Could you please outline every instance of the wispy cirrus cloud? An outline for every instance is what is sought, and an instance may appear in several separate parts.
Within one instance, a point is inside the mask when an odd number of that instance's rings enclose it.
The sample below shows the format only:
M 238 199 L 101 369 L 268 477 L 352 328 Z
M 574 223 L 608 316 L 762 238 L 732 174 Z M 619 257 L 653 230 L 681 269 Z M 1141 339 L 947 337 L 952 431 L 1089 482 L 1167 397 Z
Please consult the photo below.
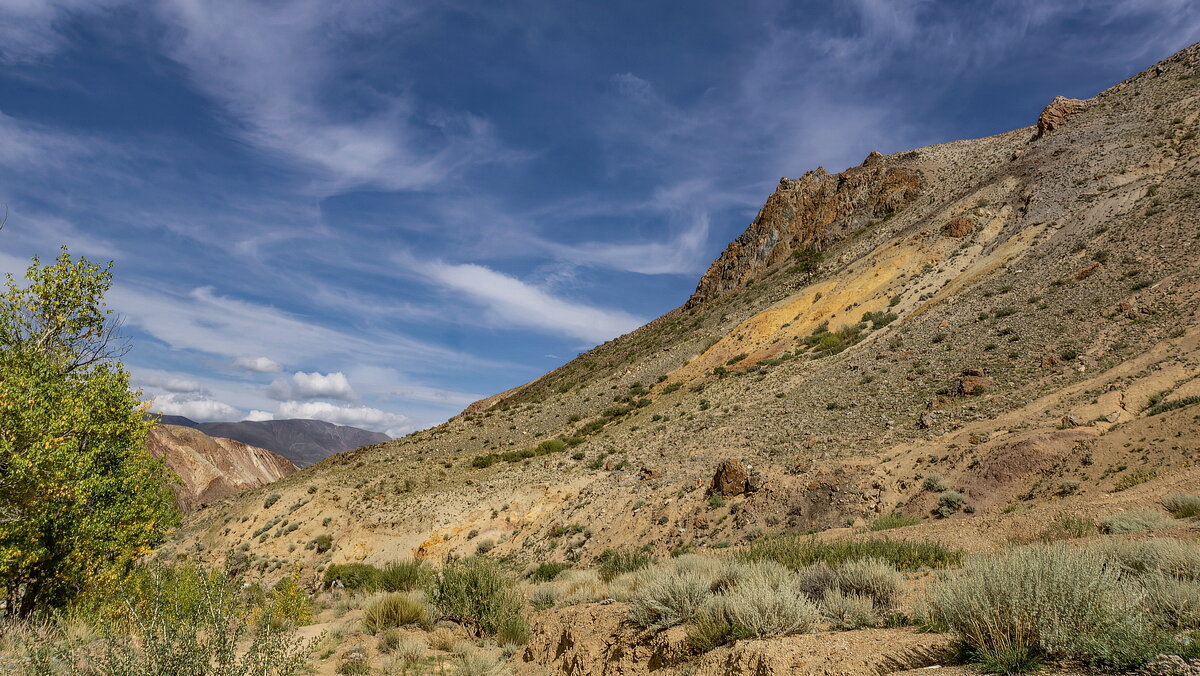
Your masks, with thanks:
M 605 341 L 641 326 L 643 320 L 622 311 L 599 308 L 585 303 L 573 302 L 558 297 L 542 289 L 481 265 L 433 263 L 423 267 L 432 279 L 447 289 L 459 293 L 481 306 L 494 324 L 504 327 L 532 328 L 568 336 L 593 343 Z
M 328 96 L 338 96 L 347 73 L 355 68 L 347 44 L 360 37 L 376 37 L 408 30 L 411 24 L 419 23 L 425 10 L 418 5 L 370 2 L 342 5 L 310 0 L 261 4 L 230 0 L 202 2 L 195 0 L 166 0 L 160 4 L 161 16 L 173 32 L 171 55 L 187 68 L 198 87 L 225 109 L 236 132 L 260 148 L 296 159 L 324 180 L 324 192 L 361 185 L 397 190 L 432 187 L 468 165 L 516 159 L 496 138 L 489 121 L 467 113 L 428 108 L 400 87 L 385 92 L 381 87 L 357 91 L 359 110 L 351 119 L 334 112 L 327 103 Z

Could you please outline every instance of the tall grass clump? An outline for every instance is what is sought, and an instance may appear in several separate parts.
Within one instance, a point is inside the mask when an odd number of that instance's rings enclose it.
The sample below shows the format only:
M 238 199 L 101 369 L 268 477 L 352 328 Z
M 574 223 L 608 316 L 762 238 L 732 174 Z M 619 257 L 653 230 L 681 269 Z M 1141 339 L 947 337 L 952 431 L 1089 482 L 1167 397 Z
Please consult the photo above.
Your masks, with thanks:
M 1059 540 L 1080 538 L 1095 534 L 1097 527 L 1095 522 L 1089 518 L 1073 514 L 1063 514 L 1038 534 L 1037 538 L 1045 543 Z
M 1143 592 L 1139 585 L 1122 577 L 1120 570 L 1102 552 L 1069 548 L 1058 544 L 1042 544 L 970 560 L 962 571 L 935 582 L 929 590 L 930 605 L 937 618 L 957 633 L 968 653 L 986 669 L 998 673 L 1017 673 L 1033 669 L 1046 660 L 1078 661 L 1100 669 L 1129 669 L 1145 663 L 1164 647 L 1164 640 L 1143 608 Z
M 688 621 L 710 597 L 710 581 L 696 572 L 690 571 L 678 571 L 664 568 L 647 570 L 639 574 L 636 594 L 632 599 L 629 612 L 630 621 L 651 631 L 659 631 Z
M 650 553 L 640 550 L 623 549 L 619 550 L 608 550 L 602 553 L 599 558 L 599 573 L 602 581 L 608 582 L 622 574 L 638 571 L 648 567 L 654 563 L 654 558 Z
M 773 560 L 795 571 L 819 563 L 835 567 L 847 561 L 863 559 L 875 559 L 883 561 L 900 570 L 913 570 L 955 567 L 962 563 L 962 552 L 933 542 L 883 539 L 878 540 L 822 542 L 811 537 L 797 536 L 783 536 L 761 540 L 755 543 L 742 556 L 745 561 Z
M 514 580 L 510 579 L 495 562 L 479 557 L 448 562 L 431 583 L 429 597 L 443 618 L 476 628 L 479 633 L 495 637 L 502 642 L 524 644 L 528 638 L 529 629 L 524 613 L 524 602 Z
M 368 632 L 374 634 L 386 629 L 410 625 L 419 625 L 425 628 L 430 628 L 432 624 L 429 612 L 425 605 L 405 593 L 397 592 L 387 594 L 363 608 L 362 627 Z
M 1170 517 L 1155 509 L 1137 509 L 1110 515 L 1101 519 L 1100 527 L 1103 532 L 1109 534 L 1119 534 L 1158 530 L 1175 526 L 1175 522 Z
M 1178 519 L 1195 518 L 1200 517 L 1200 495 L 1177 493 L 1173 493 L 1163 498 L 1162 504 L 1173 517 Z
M 916 516 L 900 513 L 894 513 L 892 514 L 879 516 L 872 521 L 867 528 L 870 531 L 878 531 L 887 530 L 914 525 L 921 523 L 921 519 Z
M 378 573 L 378 583 L 381 590 L 388 592 L 396 592 L 409 591 L 423 587 L 432 574 L 430 567 L 422 561 L 412 560 L 404 560 L 386 564 Z

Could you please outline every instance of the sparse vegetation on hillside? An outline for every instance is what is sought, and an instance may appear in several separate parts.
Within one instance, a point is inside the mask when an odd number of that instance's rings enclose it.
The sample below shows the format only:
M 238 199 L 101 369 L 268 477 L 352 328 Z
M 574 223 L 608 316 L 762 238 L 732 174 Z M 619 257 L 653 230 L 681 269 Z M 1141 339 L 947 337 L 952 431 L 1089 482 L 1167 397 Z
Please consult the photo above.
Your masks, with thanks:
M 942 568 L 960 565 L 963 553 L 932 542 L 900 540 L 869 540 L 852 542 L 846 541 L 825 542 L 802 536 L 781 536 L 754 543 L 742 556 L 747 561 L 775 561 L 795 571 L 819 563 L 835 567 L 847 562 L 865 559 L 875 559 L 883 561 L 901 570 L 915 570 L 923 568 Z

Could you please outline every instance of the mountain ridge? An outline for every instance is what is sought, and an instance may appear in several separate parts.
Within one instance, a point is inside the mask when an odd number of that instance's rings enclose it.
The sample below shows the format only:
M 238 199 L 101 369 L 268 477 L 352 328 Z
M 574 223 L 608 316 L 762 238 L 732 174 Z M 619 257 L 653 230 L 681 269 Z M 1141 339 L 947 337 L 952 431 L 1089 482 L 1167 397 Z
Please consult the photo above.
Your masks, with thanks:
M 261 421 L 219 422 L 197 422 L 182 416 L 163 415 L 159 417 L 163 424 L 175 425 L 194 428 L 214 437 L 230 439 L 268 450 L 283 456 L 299 467 L 304 467 L 337 453 L 348 451 L 363 446 L 385 442 L 392 439 L 385 434 L 348 426 L 308 419 L 296 419 Z
M 818 539 L 900 538 L 930 540 L 970 552 L 999 551 L 1013 541 L 1027 541 L 1066 513 L 1098 519 L 1122 511 L 1157 508 L 1165 494 L 1200 485 L 1200 408 L 1200 64 L 1197 44 L 1079 104 L 1052 101 L 1035 124 L 996 135 L 880 155 L 837 175 L 818 170 L 782 182 L 744 233 L 726 248 L 682 306 L 524 385 L 483 400 L 441 426 L 328 458 L 273 485 L 278 507 L 266 509 L 258 488 L 191 519 L 161 554 L 214 557 L 250 542 L 260 570 L 282 570 L 291 562 L 313 572 L 329 564 L 417 558 L 438 561 L 484 552 L 530 565 L 550 561 L 587 566 L 614 549 L 643 549 L 658 556 L 743 548 L 773 534 L 811 534 Z M 524 654 L 527 662 L 577 665 L 579 674 L 605 673 L 586 651 L 617 642 L 622 608 L 583 603 L 536 616 L 541 638 Z M 623 673 L 652 673 L 655 647 L 639 644 L 615 657 Z M 729 651 L 697 660 L 698 673 L 741 673 L 717 662 Z M 895 513 L 914 524 L 879 535 L 869 525 Z M 263 537 L 262 523 L 286 517 L 296 533 Z M 739 642 L 745 666 L 776 643 Z M 333 546 L 320 554 L 301 545 L 325 534 Z M 905 629 L 904 641 L 927 641 Z

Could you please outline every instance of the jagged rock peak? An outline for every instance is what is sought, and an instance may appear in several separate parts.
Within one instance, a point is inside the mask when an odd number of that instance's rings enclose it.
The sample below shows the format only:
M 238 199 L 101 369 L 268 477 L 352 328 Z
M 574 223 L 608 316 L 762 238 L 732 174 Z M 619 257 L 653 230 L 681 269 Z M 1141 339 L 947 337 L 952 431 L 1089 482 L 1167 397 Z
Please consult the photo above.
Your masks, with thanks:
M 787 258 L 794 251 L 807 246 L 823 249 L 875 218 L 881 217 L 905 207 L 916 198 L 923 184 L 920 174 L 913 169 L 888 164 L 885 156 L 873 151 L 861 165 L 836 174 L 830 174 L 822 167 L 807 172 L 798 179 L 783 178 L 747 230 L 729 245 L 704 274 L 686 307 L 691 307 L 729 292 L 756 278 L 768 267 Z
M 1035 138 L 1040 138 L 1065 124 L 1069 119 L 1084 109 L 1087 105 L 1087 101 L 1060 96 L 1056 96 L 1042 111 L 1037 121 L 1037 132 Z

